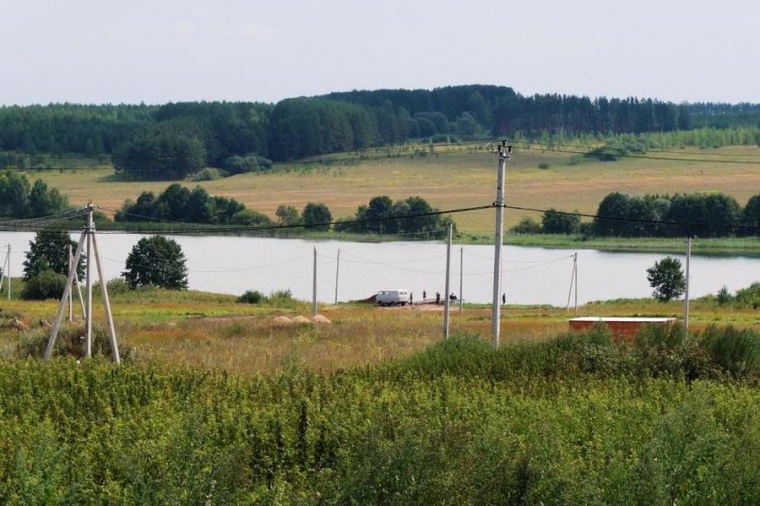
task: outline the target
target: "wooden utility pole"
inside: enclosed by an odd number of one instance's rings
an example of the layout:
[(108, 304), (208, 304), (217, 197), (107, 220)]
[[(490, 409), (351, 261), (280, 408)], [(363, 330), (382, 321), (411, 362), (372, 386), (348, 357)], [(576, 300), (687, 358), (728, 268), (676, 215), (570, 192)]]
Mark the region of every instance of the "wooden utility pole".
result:
[(91, 357), (92, 349), (92, 278), (90, 274), (93, 259), (97, 266), (101, 290), (104, 301), (113, 362), (120, 363), (120, 358), (107, 288), (107, 281), (104, 276), (97, 248), (93, 219), (94, 206), (90, 203), (84, 209), (87, 214), (86, 224), (81, 234), (67, 278), (66, 284), (61, 299), (44, 356), (47, 361), (51, 357), (63, 317), (67, 301), (71, 292), (73, 282), (76, 278), (76, 270), (87, 242), (87, 274), (86, 278), (87, 304), (85, 312), (86, 328), (84, 353), (87, 358)]

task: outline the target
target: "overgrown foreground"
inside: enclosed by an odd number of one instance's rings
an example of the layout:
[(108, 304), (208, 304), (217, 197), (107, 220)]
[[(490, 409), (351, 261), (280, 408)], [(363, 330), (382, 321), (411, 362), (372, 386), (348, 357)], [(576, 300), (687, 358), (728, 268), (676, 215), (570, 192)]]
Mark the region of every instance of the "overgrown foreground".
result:
[(294, 370), (271, 376), (251, 376), (134, 364), (117, 367), (102, 361), (8, 361), (0, 363), (0, 504), (618, 504), (760, 504), (760, 392), (756, 387), (760, 338), (754, 332), (713, 328), (684, 343), (678, 331), (642, 335), (630, 351), (621, 350), (602, 332), (562, 336), (544, 343), (510, 346), (494, 351), (478, 339), (456, 338), (400, 362), (326, 375)]

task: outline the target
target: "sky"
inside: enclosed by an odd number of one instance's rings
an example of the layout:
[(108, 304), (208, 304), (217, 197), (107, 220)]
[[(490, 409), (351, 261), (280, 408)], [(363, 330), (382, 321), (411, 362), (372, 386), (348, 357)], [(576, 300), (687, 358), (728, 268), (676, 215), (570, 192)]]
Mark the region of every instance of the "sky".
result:
[(388, 89), (424, 89), (467, 84), (505, 85), (524, 95), (551, 93), (597, 97), (637, 97), (676, 102), (760, 102), (760, 1), (754, 0), (642, 0), (623, 2), (605, 0), (384, 0), (371, 3), (357, 0), (0, 0), (0, 105), (63, 103), (159, 104), (182, 101), (245, 101), (274, 103), (286, 98), (318, 95), (338, 91)]

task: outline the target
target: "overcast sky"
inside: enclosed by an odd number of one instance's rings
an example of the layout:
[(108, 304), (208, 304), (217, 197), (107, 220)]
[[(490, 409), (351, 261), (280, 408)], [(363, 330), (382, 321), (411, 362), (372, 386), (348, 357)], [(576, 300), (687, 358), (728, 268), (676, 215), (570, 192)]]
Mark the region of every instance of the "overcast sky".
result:
[(276, 102), (287, 97), (318, 95), (335, 91), (390, 88), (423, 89), (462, 84), (489, 84), (509, 86), (520, 94), (551, 93), (615, 97), (645, 97), (671, 101), (760, 102), (760, 1), (756, 0), (520, 0), (381, 0), (372, 3), (359, 0), (0, 0), (0, 105), (60, 102), (87, 103), (157, 103), (204, 100)]

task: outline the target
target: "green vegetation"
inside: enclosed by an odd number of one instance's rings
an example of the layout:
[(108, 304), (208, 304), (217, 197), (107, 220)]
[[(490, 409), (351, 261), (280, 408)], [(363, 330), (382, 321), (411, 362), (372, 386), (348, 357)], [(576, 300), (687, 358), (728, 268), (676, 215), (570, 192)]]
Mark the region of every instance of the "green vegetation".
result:
[(678, 258), (666, 257), (661, 260), (655, 262), (653, 266), (647, 269), (647, 279), (653, 289), (654, 288), (653, 296), (659, 301), (664, 302), (679, 298), (685, 291), (686, 281), (681, 262)]
[(31, 187), (26, 176), (15, 171), (3, 170), (0, 174), (0, 217), (23, 218), (36, 218), (65, 212), (70, 210), (67, 198), (56, 189), (49, 189), (45, 182), (38, 179)]
[(614, 343), (603, 330), (562, 335), (541, 343), (510, 346), (495, 351), (478, 339), (460, 336), (402, 360), (335, 374), (318, 374), (300, 369), (295, 362), (280, 374), (248, 376), (183, 367), (162, 367), (133, 360), (120, 367), (99, 361), (2, 361), (0, 365), (0, 501), (7, 504), (55, 503), (166, 504), (351, 504), (536, 504), (657, 504), (756, 503), (760, 498), (757, 485), (760, 424), (754, 415), (760, 395), (753, 385), (758, 373), (760, 336), (753, 332), (713, 328), (685, 342), (681, 329), (642, 332), (629, 352)]
[(214, 102), (191, 102), (156, 105), (86, 105), (64, 104), (0, 108), (0, 168), (40, 169), (82, 167), (77, 158), (109, 159), (122, 176), (147, 180), (179, 179), (209, 166), (236, 173), (268, 170), (268, 157), (277, 162), (298, 160), (327, 154), (354, 152), (418, 140), (431, 144), (455, 144), (461, 140), (482, 139), (507, 136), (517, 141), (535, 141), (554, 149), (576, 139), (595, 149), (600, 137), (618, 136), (593, 152), (600, 159), (613, 159), (652, 148), (667, 149), (668, 141), (702, 148), (757, 143), (760, 106), (753, 104), (675, 104), (649, 99), (566, 96), (555, 94), (524, 96), (507, 87), (480, 85), (442, 87), (432, 90), (393, 90), (357, 91), (283, 100), (277, 104)]
[(174, 240), (160, 235), (140, 239), (127, 256), (126, 265), (126, 270), (123, 275), (131, 289), (148, 286), (174, 290), (187, 289), (188, 283), (186, 261), (180, 245)]

